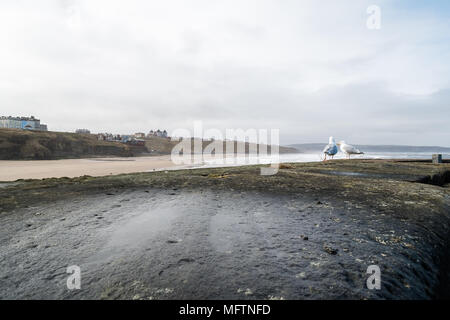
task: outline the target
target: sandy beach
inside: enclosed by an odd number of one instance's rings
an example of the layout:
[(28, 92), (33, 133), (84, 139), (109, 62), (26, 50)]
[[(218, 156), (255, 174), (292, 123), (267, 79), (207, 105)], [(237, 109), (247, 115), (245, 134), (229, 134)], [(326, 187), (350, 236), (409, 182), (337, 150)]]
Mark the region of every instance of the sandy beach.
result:
[(14, 181), (18, 179), (40, 179), (44, 178), (77, 177), (85, 175), (94, 176), (101, 176), (119, 174), (151, 171), (154, 169), (161, 169), (173, 167), (175, 166), (168, 155), (166, 156), (136, 157), (124, 158), (101, 158), (79, 159), (45, 160), (21, 161), (0, 161), (0, 181)]

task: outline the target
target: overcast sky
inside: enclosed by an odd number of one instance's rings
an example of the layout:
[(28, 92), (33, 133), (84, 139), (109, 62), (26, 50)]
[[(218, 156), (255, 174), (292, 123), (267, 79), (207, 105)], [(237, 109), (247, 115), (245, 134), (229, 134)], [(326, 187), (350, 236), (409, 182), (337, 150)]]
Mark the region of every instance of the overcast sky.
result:
[[(205, 128), (279, 128), (282, 143), (327, 142), (330, 135), (357, 144), (450, 145), (450, 1), (313, 0), (309, 1), (295, 0), (203, 0), (127, 1), (95, 0), (0, 1), (0, 115), (34, 115), (54, 131), (73, 131), (78, 128), (87, 128), (94, 132), (130, 133), (160, 129), (192, 128), (193, 120), (202, 120)], [(381, 30), (367, 29), (367, 7), (374, 4), (381, 8)]]

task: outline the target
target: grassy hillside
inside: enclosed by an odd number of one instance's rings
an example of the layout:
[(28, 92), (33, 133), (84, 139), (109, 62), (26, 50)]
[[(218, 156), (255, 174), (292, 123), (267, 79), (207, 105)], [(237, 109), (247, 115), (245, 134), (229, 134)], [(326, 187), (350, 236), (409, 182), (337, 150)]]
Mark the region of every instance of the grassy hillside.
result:
[(0, 131), (0, 160), (34, 160), (89, 157), (104, 156), (134, 156), (137, 150), (127, 145), (121, 143), (98, 141), (96, 135), (88, 134), (81, 134), (57, 132), (47, 132), (29, 131), (14, 129), (2, 129)]
[[(92, 134), (82, 134), (59, 132), (28, 131), (15, 129), (2, 129), (0, 131), (0, 160), (34, 160), (93, 157), (110, 156), (118, 156), (122, 157), (144, 155), (165, 155), (170, 154), (173, 148), (178, 142), (167, 138), (157, 137), (145, 138), (146, 143), (145, 147), (133, 146), (117, 142), (102, 141), (98, 141), (96, 135)], [(280, 153), (297, 152), (294, 148), (280, 147)], [(203, 141), (203, 148), (212, 143), (207, 141)], [(244, 148), (247, 153), (249, 149), (249, 144), (246, 142)], [(237, 145), (235, 141), (235, 150), (237, 150)], [(192, 151), (194, 144), (192, 141)], [(239, 142), (241, 146), (244, 142)], [(267, 151), (270, 152), (270, 146)], [(224, 143), (224, 151), (226, 150)]]
[[(149, 151), (154, 154), (170, 154), (172, 150), (180, 141), (172, 141), (168, 138), (156, 137), (149, 137), (145, 138), (146, 142), (146, 146)], [(233, 141), (234, 145), (234, 153), (237, 153), (237, 148), (244, 148), (246, 154), (249, 152), (250, 146), (255, 147), (255, 144), (250, 144), (247, 142), (239, 142)], [(299, 151), (294, 148), (288, 147), (279, 146), (279, 153), (296, 153)], [(202, 141), (202, 150), (210, 144), (211, 144), (211, 141)], [(218, 143), (222, 143), (223, 148), (223, 152), (226, 153), (226, 142), (221, 141), (217, 141)], [(191, 152), (194, 152), (194, 139), (191, 139)], [(267, 148), (267, 152), (270, 153), (272, 147), (268, 146)]]

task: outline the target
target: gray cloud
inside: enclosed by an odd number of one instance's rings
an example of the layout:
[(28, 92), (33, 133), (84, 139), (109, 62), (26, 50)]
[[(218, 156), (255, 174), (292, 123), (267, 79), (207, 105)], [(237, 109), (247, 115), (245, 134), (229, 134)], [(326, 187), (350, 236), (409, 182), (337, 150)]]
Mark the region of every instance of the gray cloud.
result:
[(204, 120), (204, 127), (231, 128), (279, 128), (283, 143), (326, 141), (329, 134), (356, 143), (449, 145), (450, 51), (450, 26), (435, 7), (421, 12), (411, 7), (394, 6), (391, 1), (378, 1), (382, 11), (382, 30), (370, 31), (365, 27), (366, 11), (369, 1), (304, 1), (175, 1), (107, 1), (48, 0), (0, 3), (0, 96), (1, 114), (38, 116), (54, 130), (72, 131), (84, 126), (94, 131), (130, 132), (145, 131), (154, 128), (191, 128), (193, 120)]

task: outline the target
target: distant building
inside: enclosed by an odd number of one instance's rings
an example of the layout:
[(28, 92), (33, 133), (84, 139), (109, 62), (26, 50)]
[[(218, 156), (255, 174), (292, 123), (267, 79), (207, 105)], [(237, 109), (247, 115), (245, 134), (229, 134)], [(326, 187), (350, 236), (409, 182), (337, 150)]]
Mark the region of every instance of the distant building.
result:
[(147, 136), (149, 137), (154, 136), (167, 138), (168, 136), (168, 134), (166, 130), (162, 131), (159, 129), (155, 130), (157, 131), (151, 130), (150, 131)]
[(122, 143), (126, 143), (134, 139), (134, 137), (130, 135), (122, 135), (120, 140), (119, 138), (119, 141), (124, 142)]
[(98, 140), (103, 141), (117, 141), (121, 142), (122, 140), (122, 136), (119, 134), (115, 134), (115, 135), (111, 133), (98, 133), (97, 138)]
[(74, 132), (76, 133), (83, 134), (90, 134), (90, 130), (86, 129), (78, 129)]
[(29, 117), (21, 117), (1, 116), (0, 119), (0, 128), (10, 128), (26, 130), (45, 131), (47, 131), (47, 125), (43, 124), (41, 124), (39, 119), (37, 119), (33, 116)]
[[(132, 145), (141, 146), (145, 146), (146, 141), (145, 140), (136, 138), (136, 135), (138, 135), (138, 133), (133, 135), (124, 135), (108, 133), (98, 133), (96, 138), (100, 141), (106, 141), (119, 142)], [(145, 135), (143, 132), (142, 134), (145, 139)]]
[(138, 132), (140, 133), (135, 133), (134, 136), (136, 138), (145, 138), (145, 133)]

